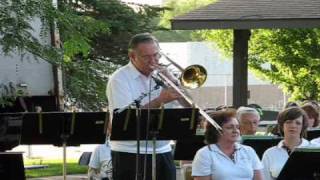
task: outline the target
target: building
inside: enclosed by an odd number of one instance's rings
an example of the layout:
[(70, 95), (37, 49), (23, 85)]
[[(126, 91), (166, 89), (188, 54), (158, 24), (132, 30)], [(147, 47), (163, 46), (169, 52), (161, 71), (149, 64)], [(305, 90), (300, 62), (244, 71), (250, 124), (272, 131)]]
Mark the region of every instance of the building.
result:
[[(160, 45), (163, 52), (184, 68), (192, 64), (200, 64), (206, 68), (208, 75), (206, 83), (202, 87), (190, 91), (196, 103), (205, 108), (209, 108), (216, 107), (220, 105), (232, 105), (232, 72), (233, 74), (232, 65), (232, 60), (226, 58), (215, 48), (213, 44), (202, 42), (190, 42), (168, 43), (162, 42)], [(258, 78), (253, 74), (249, 72), (248, 75), (248, 79), (249, 95), (248, 104), (253, 103), (261, 105), (264, 109), (275, 110), (282, 109), (284, 103), (286, 103), (287, 97), (279, 87), (270, 83), (271, 82), (264, 81)], [(166, 61), (162, 59), (163, 63), (167, 63)]]

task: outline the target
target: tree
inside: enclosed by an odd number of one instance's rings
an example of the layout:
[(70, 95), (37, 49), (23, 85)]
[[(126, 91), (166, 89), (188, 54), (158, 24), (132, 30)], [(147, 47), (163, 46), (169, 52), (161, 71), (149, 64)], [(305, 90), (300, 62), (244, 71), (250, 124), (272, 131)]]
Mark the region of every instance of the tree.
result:
[[(284, 91), (291, 95), (291, 100), (305, 100), (307, 99), (320, 100), (320, 97), (317, 91), (320, 87), (320, 74), (316, 69), (320, 67), (320, 43), (320, 29), (284, 29), (260, 30), (251, 30), (251, 38), (249, 42), (249, 51), (248, 64), (250, 69), (258, 76), (280, 86)], [(197, 34), (204, 39), (210, 41), (214, 41), (226, 56), (232, 56), (232, 45), (233, 39), (231, 30), (221, 30), (217, 31), (209, 30), (197, 31)]]
[[(41, 44), (37, 38), (32, 35), (33, 30), (30, 21), (35, 17), (40, 17), (43, 21), (44, 25), (50, 24), (51, 17), (49, 17), (52, 13), (54, 9), (50, 1), (46, 0), (42, 1), (30, 0), (26, 1), (22, 0), (0, 0), (0, 33), (1, 35), (0, 40), (0, 44), (3, 52), (7, 55), (13, 52), (15, 53), (19, 52), (20, 53), (29, 52), (35, 55), (35, 56), (42, 57), (49, 60), (60, 59), (59, 50), (54, 48), (49, 45)], [(47, 28), (48, 30), (49, 26), (43, 26), (42, 35), (46, 35), (46, 31), (43, 29)]]
[[(280, 86), (284, 91), (291, 95), (291, 100), (302, 100), (309, 99), (320, 100), (320, 96), (318, 90), (320, 87), (320, 75), (318, 70), (320, 66), (320, 29), (274, 29), (270, 30), (262, 29), (257, 30), (251, 30), (251, 38), (249, 42), (249, 54), (248, 61), (249, 69), (258, 76)], [(227, 57), (232, 57), (233, 39), (232, 30), (200, 30), (192, 32), (191, 37), (213, 42), (217, 45), (220, 51)], [(170, 8), (175, 8), (174, 12), (183, 9), (183, 12), (187, 12), (197, 8), (196, 7), (185, 3), (178, 3), (176, 0), (174, 6), (168, 4)], [(168, 12), (163, 21), (164, 22), (168, 23), (167, 19), (171, 19), (177, 14)]]
[[(108, 77), (114, 70), (128, 62), (127, 51), (127, 45), (131, 36), (137, 33), (144, 32), (152, 32), (158, 28), (157, 23), (154, 19), (159, 16), (159, 13), (164, 9), (155, 7), (139, 5), (136, 5), (134, 9), (116, 0), (101, 1), (95, 0), (84, 0), (67, 4), (72, 9), (74, 13), (81, 17), (85, 17), (88, 16), (96, 20), (104, 23), (108, 25), (109, 31), (100, 33), (96, 33), (93, 37), (89, 39), (88, 43), (91, 48), (89, 53), (76, 53), (80, 51), (71, 52), (72, 61), (65, 68), (65, 72), (66, 76), (65, 81), (68, 103), (86, 110), (99, 110), (104, 107), (106, 107), (107, 101), (105, 94), (105, 89)], [(68, 36), (64, 36), (69, 32), (62, 31), (62, 40), (69, 39)], [(77, 38), (75, 38), (76, 46), (72, 45), (71, 47), (77, 47)], [(61, 6), (60, 10), (66, 8)]]
[[(7, 54), (18, 51), (22, 53), (29, 52), (54, 64), (61, 65), (65, 75), (64, 80), (64, 86), (66, 94), (66, 105), (75, 106), (84, 110), (98, 110), (106, 106), (105, 87), (107, 81), (108, 75), (121, 65), (127, 63), (127, 45), (129, 37), (137, 32), (152, 31), (157, 28), (157, 24), (153, 19), (163, 10), (160, 8), (155, 8), (148, 6), (137, 6), (135, 10), (117, 0), (79, 0), (75, 1), (63, 0), (58, 1), (58, 8), (54, 7), (51, 0), (44, 0), (40, 1), (36, 0), (2, 0), (0, 3), (0, 43), (3, 51)], [(55, 23), (60, 33), (62, 49), (56, 48), (49, 45), (41, 44), (32, 34), (33, 29), (30, 23), (34, 17), (38, 17), (43, 21), (42, 35), (46, 35)]]
[(159, 25), (161, 27), (160, 31), (155, 31), (153, 34), (160, 40), (158, 41), (167, 42), (173, 42), (196, 41), (201, 40), (197, 37), (192, 35), (194, 31), (190, 30), (170, 30), (171, 26), (170, 21), (174, 16), (177, 16), (185, 13), (193, 9), (205, 6), (215, 1), (216, 0), (168, 0), (166, 1), (165, 2), (165, 10), (163, 14), (161, 15)]

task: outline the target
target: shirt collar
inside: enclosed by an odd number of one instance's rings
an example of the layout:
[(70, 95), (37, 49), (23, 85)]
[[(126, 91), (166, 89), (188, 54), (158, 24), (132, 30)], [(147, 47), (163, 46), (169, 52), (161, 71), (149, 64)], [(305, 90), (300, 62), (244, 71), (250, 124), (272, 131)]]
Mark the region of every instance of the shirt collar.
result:
[(128, 66), (131, 72), (132, 77), (135, 79), (139, 78), (140, 76), (144, 76), (133, 64), (131, 61), (128, 63)]
[[(222, 152), (219, 147), (215, 144), (211, 144), (213, 145), (210, 145), (210, 148), (214, 151), (222, 153)], [(235, 145), (235, 149), (236, 151), (241, 149), (242, 148), (241, 144), (240, 144), (236, 142)]]
[[(299, 147), (297, 148), (309, 146), (310, 142), (309, 144), (309, 141), (303, 138), (302, 137), (302, 141), (300, 145), (296, 147)], [(279, 148), (282, 148), (284, 145), (284, 140), (282, 140), (278, 143), (277, 147)]]

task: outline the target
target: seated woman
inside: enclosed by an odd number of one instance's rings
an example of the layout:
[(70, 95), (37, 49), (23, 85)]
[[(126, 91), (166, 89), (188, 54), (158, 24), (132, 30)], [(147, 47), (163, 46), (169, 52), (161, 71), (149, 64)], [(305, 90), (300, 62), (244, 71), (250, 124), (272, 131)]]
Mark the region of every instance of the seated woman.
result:
[(214, 112), (209, 115), (222, 127), (222, 132), (217, 131), (210, 123), (206, 124), (205, 140), (208, 145), (197, 151), (192, 164), (192, 175), (195, 180), (216, 180), (237, 179), (258, 180), (262, 179), (262, 174), (261, 170), (263, 167), (256, 153), (251, 147), (239, 144), (238, 142), (240, 137), (239, 123), (235, 117), (235, 110), (228, 109), (228, 110)]
[(303, 136), (307, 127), (308, 122), (307, 121), (307, 116), (305, 112), (301, 108), (297, 107), (291, 107), (286, 109), (279, 113), (277, 120), (278, 120), (278, 126), (281, 134), (284, 138), (278, 145), (267, 149), (263, 155), (262, 162), (264, 166), (263, 172), (264, 180), (272, 180), (277, 178), (281, 171), (289, 156), (294, 149), (298, 147), (305, 147), (310, 146), (310, 142), (304, 139)]
[(306, 112), (308, 120), (308, 127), (311, 128), (317, 127), (319, 124), (319, 113), (315, 106), (309, 103), (306, 104), (300, 107)]

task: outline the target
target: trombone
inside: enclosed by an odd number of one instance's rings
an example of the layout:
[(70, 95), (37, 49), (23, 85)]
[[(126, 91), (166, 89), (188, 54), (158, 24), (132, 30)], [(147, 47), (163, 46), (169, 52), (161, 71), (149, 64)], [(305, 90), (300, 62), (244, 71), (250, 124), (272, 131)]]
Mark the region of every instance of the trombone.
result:
[[(160, 54), (165, 57), (168, 61), (178, 69), (181, 71), (181, 76), (180, 74), (179, 80), (182, 86), (186, 88), (193, 89), (197, 88), (204, 84), (204, 81), (205, 83), (207, 77), (207, 73), (204, 67), (200, 65), (191, 65), (184, 69), (178, 64), (171, 59), (166, 55), (163, 53)], [(199, 113), (216, 128), (219, 132), (223, 129), (198, 105), (194, 103), (192, 99), (181, 90), (176, 83), (169, 79), (166, 75), (159, 71), (156, 71), (156, 74), (159, 78), (170, 86), (182, 96), (187, 103), (194, 106), (194, 107), (199, 109)]]

